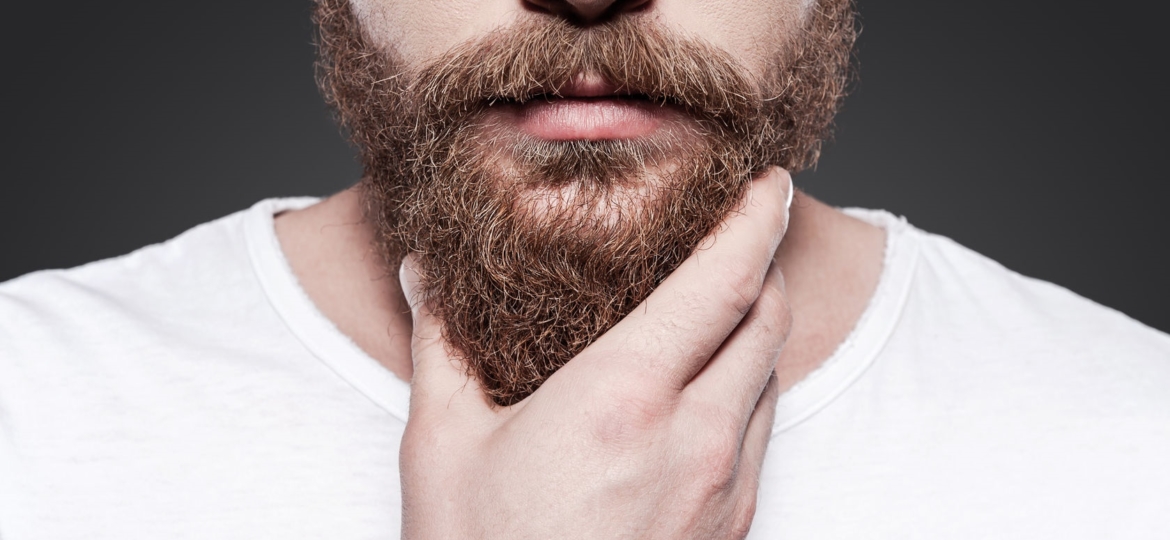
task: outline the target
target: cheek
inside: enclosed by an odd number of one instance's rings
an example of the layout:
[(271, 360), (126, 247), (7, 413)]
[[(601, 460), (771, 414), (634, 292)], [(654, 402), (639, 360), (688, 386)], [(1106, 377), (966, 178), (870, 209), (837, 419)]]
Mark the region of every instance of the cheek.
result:
[(475, 40), (495, 29), (513, 23), (522, 10), (517, 0), (351, 0), (355, 13), (372, 42), (382, 50), (395, 53), (407, 62), (413, 64), (439, 55), (460, 44)]
[[(416, 64), (428, 58), (434, 58), (455, 46), (482, 37), (494, 29), (512, 24), (525, 13), (519, 0), (351, 0), (354, 10), (371, 40), (382, 50), (395, 53), (409, 64)], [(770, 60), (800, 26), (815, 0), (657, 0), (652, 14), (666, 24), (694, 36), (700, 36), (714, 46), (729, 52), (755, 75), (761, 75)]]
[(659, 0), (656, 9), (658, 17), (665, 23), (694, 36), (699, 36), (720, 49), (726, 51), (757, 76), (762, 75), (768, 64), (802, 26), (816, 0)]

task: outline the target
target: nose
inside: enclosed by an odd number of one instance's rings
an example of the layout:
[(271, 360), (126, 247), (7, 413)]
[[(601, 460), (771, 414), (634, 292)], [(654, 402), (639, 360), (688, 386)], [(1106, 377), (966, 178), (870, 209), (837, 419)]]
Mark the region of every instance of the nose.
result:
[(582, 24), (592, 24), (624, 12), (636, 11), (647, 8), (652, 0), (525, 0), (528, 4), (542, 11), (561, 16)]

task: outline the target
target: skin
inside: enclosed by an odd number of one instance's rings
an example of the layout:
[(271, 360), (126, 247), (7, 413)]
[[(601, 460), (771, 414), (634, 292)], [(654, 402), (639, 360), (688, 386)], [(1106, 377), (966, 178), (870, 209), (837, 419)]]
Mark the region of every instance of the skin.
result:
[[(756, 179), (741, 214), (735, 216), (633, 313), (561, 369), (530, 397), (509, 408), (493, 408), (448, 353), (435, 319), (425, 307), (407, 301), (415, 279), (408, 260), (402, 270), (385, 268), (372, 246), (374, 231), (362, 218), (360, 194), (350, 189), (311, 207), (277, 216), (276, 230), (286, 257), (306, 292), (326, 317), (395, 375), (412, 383), (411, 412), (401, 450), (405, 538), (743, 538), (754, 514), (758, 477), (770, 433), (777, 396), (817, 368), (848, 335), (867, 305), (881, 273), (885, 233), (798, 192), (790, 212), (783, 209), (791, 178), (779, 168)], [(653, 15), (722, 47), (751, 69), (762, 69), (763, 54), (805, 10), (801, 2), (681, 0), (615, 2), (603, 0), (452, 0), (418, 1), (356, 0), (354, 5), (372, 37), (417, 63), (526, 14), (567, 18), (581, 24), (628, 13)]]
[[(638, 308), (548, 379), (538, 391), (515, 406), (497, 410), (487, 406), (475, 384), (447, 353), (436, 321), (423, 306), (414, 306), (415, 336), (413, 340), (415, 383), (409, 424), (403, 442), (404, 538), (739, 538), (747, 534), (754, 514), (759, 472), (770, 435), (778, 391), (770, 373), (790, 329), (790, 315), (779, 270), (771, 264), (771, 255), (783, 236), (788, 219), (783, 203), (789, 185), (787, 175), (777, 171), (756, 181), (743, 212), (729, 219), (727, 228), (683, 264)], [(402, 273), (408, 299), (415, 279), (408, 260)], [(711, 279), (712, 269), (725, 279)]]
[(388, 51), (394, 51), (409, 64), (415, 64), (443, 53), (462, 43), (481, 37), (496, 28), (505, 27), (525, 15), (561, 16), (586, 25), (603, 17), (629, 15), (648, 15), (686, 34), (700, 36), (709, 43), (731, 53), (754, 75), (760, 75), (778, 42), (782, 42), (803, 19), (810, 0), (758, 0), (729, 2), (725, 0), (648, 0), (628, 1), (598, 0), (587, 1), (543, 0), (435, 0), (423, 2), (411, 0), (351, 0), (355, 10), (373, 43)]
[[(358, 190), (352, 188), (305, 209), (281, 214), (276, 220), (276, 229), (283, 251), (302, 286), (321, 312), (366, 352), (402, 380), (410, 382), (413, 372), (411, 349), (412, 322), (409, 307), (395, 271), (386, 269), (372, 248), (373, 230), (363, 220)], [(792, 331), (775, 369), (781, 391), (786, 390), (821, 365), (847, 336), (867, 306), (881, 274), (885, 235), (880, 229), (850, 217), (798, 190), (791, 208), (789, 229), (775, 254), (775, 262), (782, 271), (794, 317)]]

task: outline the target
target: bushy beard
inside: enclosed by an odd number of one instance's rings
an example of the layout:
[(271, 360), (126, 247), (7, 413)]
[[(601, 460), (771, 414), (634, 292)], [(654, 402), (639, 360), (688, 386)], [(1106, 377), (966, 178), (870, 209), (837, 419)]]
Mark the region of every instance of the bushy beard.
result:
[[(796, 171), (814, 162), (844, 88), (853, 36), (852, 8), (847, 0), (815, 8), (803, 32), (785, 44), (765, 78), (753, 81), (727, 54), (699, 41), (681, 37), (650, 22), (628, 17), (585, 29), (554, 18), (530, 19), (458, 48), (418, 69), (410, 69), (369, 43), (345, 0), (319, 0), (316, 12), (322, 88), (361, 152), (366, 175), (362, 184), (367, 216), (375, 227), (388, 268), (395, 269), (407, 252), (416, 254), (420, 298), (444, 321), (444, 337), (497, 405), (517, 403), (645, 299), (736, 208), (753, 176), (772, 164)], [(530, 100), (555, 98), (572, 79), (585, 73), (598, 74), (624, 92), (662, 108), (679, 120), (645, 138), (630, 140), (541, 141), (500, 125), (500, 111), (516, 110)]]

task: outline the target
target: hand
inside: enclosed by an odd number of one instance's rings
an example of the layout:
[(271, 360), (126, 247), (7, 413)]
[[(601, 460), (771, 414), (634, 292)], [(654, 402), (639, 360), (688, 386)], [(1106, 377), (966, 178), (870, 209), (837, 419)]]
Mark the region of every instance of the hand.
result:
[(409, 420), (399, 455), (403, 490), (403, 539), (477, 539), (744, 538), (754, 515), (760, 469), (771, 432), (778, 391), (772, 371), (792, 325), (782, 277), (772, 258), (788, 224), (785, 201), (792, 189), (788, 172), (776, 169), (754, 181), (743, 211), (734, 215), (633, 312), (548, 379), (535, 393), (512, 407), (494, 408), (441, 339), (441, 322), (412, 299), (417, 275), (404, 263), (402, 285), (413, 306), (414, 336), (412, 345), (414, 368)]

